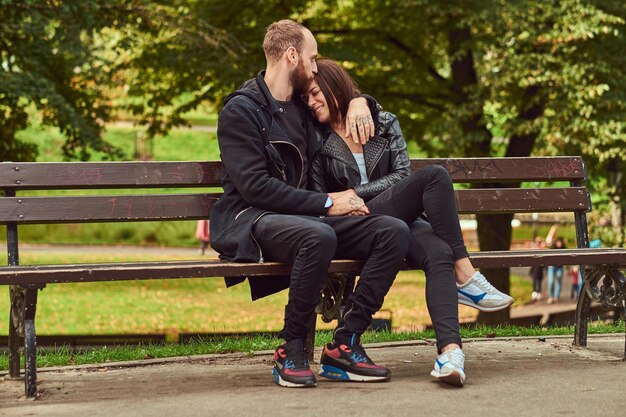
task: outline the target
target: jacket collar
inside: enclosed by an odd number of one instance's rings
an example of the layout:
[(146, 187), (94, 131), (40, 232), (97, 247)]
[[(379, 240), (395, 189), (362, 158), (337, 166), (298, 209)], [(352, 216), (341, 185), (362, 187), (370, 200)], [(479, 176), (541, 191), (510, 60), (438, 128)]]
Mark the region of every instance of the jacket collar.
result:
[[(354, 170), (358, 173), (359, 171), (358, 165), (350, 149), (341, 137), (331, 129), (326, 129), (326, 139), (322, 148), (322, 153), (342, 162)], [(384, 153), (388, 140), (380, 136), (373, 136), (363, 147), (364, 158), (368, 176), (370, 176), (373, 170), (380, 159), (380, 156)]]
[(224, 104), (228, 103), (233, 97), (243, 95), (249, 98), (262, 107), (267, 108), (272, 116), (280, 112), (284, 111), (280, 105), (271, 94), (267, 85), (264, 79), (265, 71), (260, 71), (255, 78), (250, 79), (243, 83), (237, 90), (226, 97)]
[(257, 84), (266, 104), (268, 107), (271, 114), (274, 114), (285, 111), (282, 107), (278, 102), (271, 94), (267, 85), (264, 79), (265, 71), (260, 71), (256, 78)]

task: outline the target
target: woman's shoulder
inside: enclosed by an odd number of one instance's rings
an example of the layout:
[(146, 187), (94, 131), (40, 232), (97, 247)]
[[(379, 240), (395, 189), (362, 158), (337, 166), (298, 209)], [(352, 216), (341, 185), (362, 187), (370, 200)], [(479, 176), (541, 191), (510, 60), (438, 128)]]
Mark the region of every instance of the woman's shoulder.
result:
[(398, 118), (395, 114), (390, 112), (381, 110), (376, 116), (376, 129), (379, 135), (389, 131), (390, 127), (395, 123), (397, 123)]
[(392, 122), (397, 119), (397, 116), (393, 113), (384, 110), (380, 110), (377, 114), (377, 120), (381, 123), (388, 123)]

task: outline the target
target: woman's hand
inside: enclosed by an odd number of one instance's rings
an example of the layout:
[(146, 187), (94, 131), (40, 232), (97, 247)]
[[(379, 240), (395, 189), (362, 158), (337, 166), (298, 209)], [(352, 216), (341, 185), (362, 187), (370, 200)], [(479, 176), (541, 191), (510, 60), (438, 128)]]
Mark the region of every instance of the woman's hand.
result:
[(361, 97), (351, 99), (346, 117), (345, 134), (346, 138), (350, 138), (357, 144), (366, 144), (369, 139), (374, 136), (375, 129), (370, 109), (365, 98)]
[(364, 216), (369, 214), (369, 210), (365, 205), (364, 200), (357, 196), (353, 188), (342, 192), (328, 193), (329, 196), (333, 202), (333, 204), (328, 210), (327, 216), (356, 215)]

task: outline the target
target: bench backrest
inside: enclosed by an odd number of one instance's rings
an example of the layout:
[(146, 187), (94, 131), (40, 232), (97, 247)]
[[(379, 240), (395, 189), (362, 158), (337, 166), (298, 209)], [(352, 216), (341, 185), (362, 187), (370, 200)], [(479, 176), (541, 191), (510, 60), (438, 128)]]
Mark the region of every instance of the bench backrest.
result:
[[(0, 189), (4, 189), (5, 197), (0, 199), (0, 222), (21, 224), (124, 221), (189, 220), (206, 218), (212, 205), (221, 193), (196, 188), (220, 187), (220, 161), (207, 162), (145, 162), (49, 163), (0, 163)], [(459, 213), (522, 212), (587, 212), (590, 208), (588, 193), (582, 184), (585, 179), (585, 167), (581, 157), (537, 157), (533, 158), (480, 158), (412, 159), (412, 169), (417, 169), (433, 164), (443, 165), (456, 183), (487, 183), (489, 188), (457, 189)], [(20, 191), (37, 190), (84, 190), (106, 189), (113, 190), (105, 195), (91, 195), (84, 191), (72, 191), (62, 195), (18, 195)], [(505, 183), (540, 182), (546, 181), (568, 181), (568, 186), (544, 188), (507, 188)], [(137, 189), (136, 194), (121, 193), (115, 189)], [(161, 189), (157, 194), (147, 193), (141, 189)], [(190, 189), (190, 193), (181, 193), (181, 189)], [(496, 189), (492, 183), (499, 183)]]

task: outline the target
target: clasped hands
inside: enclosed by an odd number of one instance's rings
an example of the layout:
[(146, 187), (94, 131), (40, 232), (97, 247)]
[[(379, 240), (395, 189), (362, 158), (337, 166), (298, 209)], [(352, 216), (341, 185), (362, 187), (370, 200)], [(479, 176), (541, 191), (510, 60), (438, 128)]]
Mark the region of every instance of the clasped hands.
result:
[(329, 209), (327, 213), (328, 216), (334, 216), (351, 215), (364, 216), (369, 214), (369, 210), (366, 206), (362, 198), (357, 195), (353, 189), (350, 189), (345, 191), (332, 193), (328, 194), (334, 203)]

